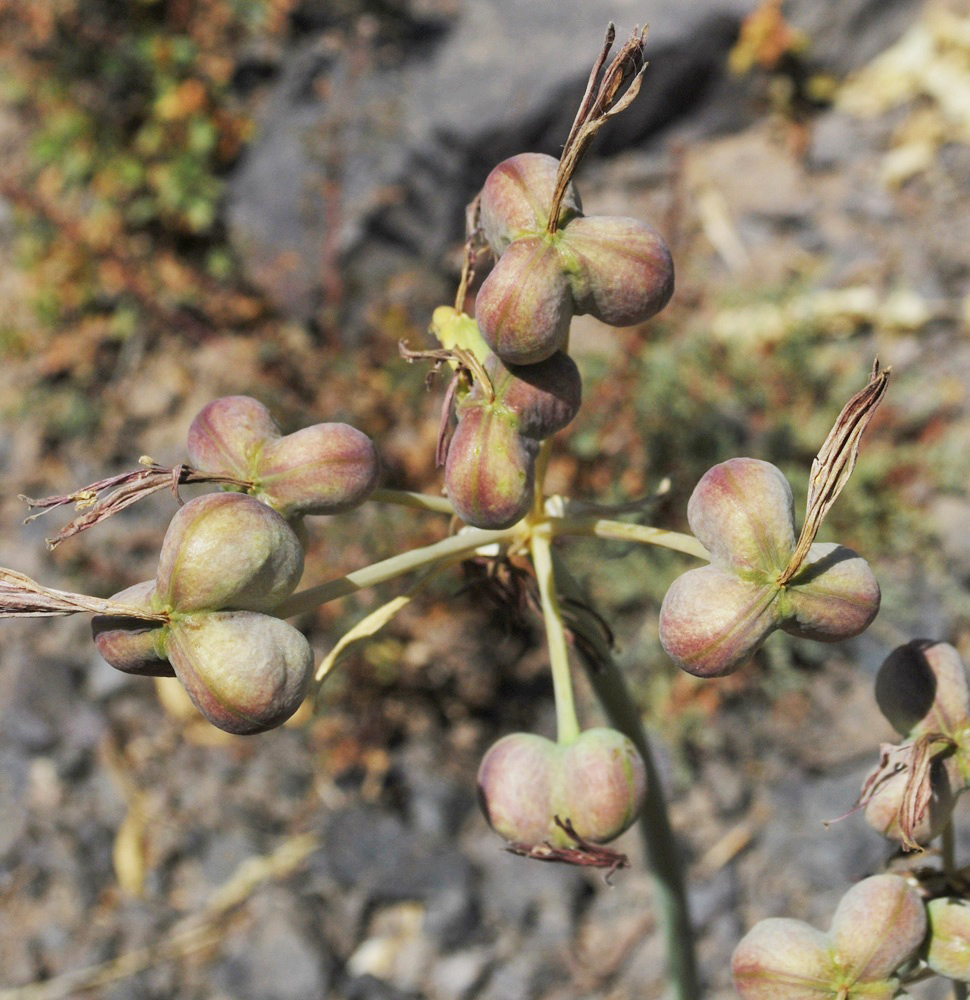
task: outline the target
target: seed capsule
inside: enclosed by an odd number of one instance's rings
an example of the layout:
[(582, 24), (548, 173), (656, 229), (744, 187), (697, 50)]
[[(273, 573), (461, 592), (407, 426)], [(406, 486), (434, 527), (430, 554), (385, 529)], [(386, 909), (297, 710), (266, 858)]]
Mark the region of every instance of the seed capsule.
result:
[(533, 734), (515, 733), (502, 738), (487, 752), (481, 764), (478, 777), (479, 800), (489, 824), (508, 841), (531, 846), (547, 843), (555, 847), (575, 846), (573, 840), (555, 821), (569, 822), (582, 839), (601, 844), (616, 838), (632, 824), (642, 805), (646, 790), (646, 770), (642, 759), (631, 741), (619, 732), (601, 727), (582, 732), (572, 744), (562, 745)]
[(507, 413), (501, 407), (464, 407), (449, 447), (445, 471), (445, 483), (449, 499), (459, 517), (468, 524), (478, 527), (499, 530), (510, 526), (526, 515), (532, 503), (534, 491), (534, 466), (539, 447), (537, 442), (520, 434)]
[(565, 346), (571, 321), (575, 311), (569, 287), (557, 249), (558, 238), (541, 235), (522, 237), (509, 244), (503, 255), (483, 283), (477, 295), (475, 313), (483, 338), (492, 350), (507, 364), (528, 365), (543, 361)]
[(229, 733), (244, 735), (257, 733), (279, 726), (299, 708), (308, 690), (313, 668), (313, 655), (304, 636), (287, 623), (270, 616), (248, 611), (205, 612), (179, 618), (169, 628), (167, 652), (176, 674), (196, 706), (212, 724)]
[(621, 327), (646, 322), (666, 306), (674, 291), (674, 268), (669, 248), (658, 232), (644, 222), (629, 218), (594, 216), (573, 219), (565, 229), (560, 254), (567, 263), (570, 287), (577, 315), (588, 314), (610, 325)]
[(938, 975), (964, 982), (970, 981), (970, 902), (960, 898), (943, 897), (931, 900), (927, 905), (929, 932), (925, 952), (926, 964)]
[[(491, 171), (482, 189), (480, 204), (480, 221), (486, 239), (495, 255), (500, 257), (512, 241), (526, 235), (538, 235), (545, 231), (554, 194), (559, 161), (545, 154), (523, 153), (505, 160)], [(582, 211), (578, 195), (571, 182), (562, 201), (558, 220), (560, 227)]]
[[(541, 441), (567, 426), (579, 411), (582, 392), (580, 375), (575, 363), (568, 355), (560, 351), (544, 361), (533, 365), (506, 365), (494, 354), (489, 355), (484, 364), (494, 395), (493, 406), (506, 408), (520, 435)], [(486, 389), (477, 381), (464, 405), (470, 407), (488, 405), (489, 401)]]
[(156, 592), (161, 605), (184, 612), (203, 610), (270, 610), (293, 592), (303, 573), (303, 551), (299, 540), (290, 525), (272, 509), (247, 495), (234, 493), (216, 493), (198, 497), (183, 506), (172, 519), (163, 542), (156, 582)]
[(922, 897), (904, 879), (894, 875), (878, 875), (859, 882), (844, 895), (836, 911), (829, 934), (824, 934), (801, 921), (787, 918), (770, 918), (755, 925), (737, 946), (732, 959), (732, 973), (736, 989), (743, 1000), (888, 1000), (900, 994), (896, 972), (914, 957), (927, 929)]
[[(173, 671), (164, 653), (164, 628), (155, 623), (122, 616), (94, 615), (91, 622), (93, 638), (99, 653), (110, 665), (125, 673), (147, 676), (173, 676)], [(145, 613), (154, 613), (157, 609), (154, 602), (155, 580), (150, 580), (134, 585), (113, 596), (110, 601), (145, 609)]]
[(256, 465), (257, 497), (287, 518), (338, 513), (356, 507), (366, 499), (377, 485), (380, 473), (379, 459), (373, 441), (358, 430), (344, 423), (320, 423), (267, 443), (260, 453)]
[(212, 401), (198, 413), (188, 430), (187, 451), (191, 464), (201, 471), (216, 475), (224, 475), (248, 481), (255, 475), (258, 457), (267, 442), (280, 437), (280, 428), (266, 407), (255, 399), (245, 396), (229, 396)]
[(793, 577), (780, 584), (796, 545), (791, 489), (780, 470), (760, 460), (737, 458), (714, 467), (700, 480), (688, 503), (688, 520), (695, 535), (710, 551), (711, 565), (688, 571), (671, 584), (660, 612), (660, 640), (667, 653), (684, 670), (707, 678), (731, 673), (746, 662), (773, 631), (780, 629), (798, 637), (830, 642), (851, 638), (866, 629), (880, 609), (880, 587), (866, 562), (849, 549), (830, 543), (814, 543)]

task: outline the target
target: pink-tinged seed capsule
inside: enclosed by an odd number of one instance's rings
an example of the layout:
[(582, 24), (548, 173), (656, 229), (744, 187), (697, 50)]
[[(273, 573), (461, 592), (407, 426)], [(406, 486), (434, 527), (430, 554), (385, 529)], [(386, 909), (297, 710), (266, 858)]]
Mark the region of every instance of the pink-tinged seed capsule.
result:
[(572, 299), (554, 238), (545, 236), (519, 238), (512, 242), (481, 286), (476, 299), (475, 314), (482, 336), (492, 351), (507, 364), (528, 365), (544, 361), (565, 346), (574, 309)]
[(505, 410), (484, 406), (464, 408), (449, 447), (445, 471), (445, 484), (449, 499), (459, 517), (469, 525), (497, 530), (511, 526), (527, 514), (533, 501), (535, 460), (538, 452), (538, 442), (519, 434)]
[(785, 568), (795, 544), (794, 512), (791, 488), (783, 473), (771, 463), (749, 458), (735, 458), (714, 466), (699, 481), (689, 500), (687, 514), (691, 529), (700, 542), (710, 551), (712, 564), (733, 567), (738, 570), (776, 575)]
[(927, 640), (915, 640), (894, 649), (881, 666), (876, 681), (876, 699), (883, 714), (899, 733), (907, 737), (933, 732), (951, 735), (970, 723), (970, 695), (965, 666), (957, 650), (949, 644)]
[(198, 709), (212, 724), (229, 733), (244, 735), (259, 733), (280, 725), (297, 710), (307, 694), (313, 670), (313, 656), (305, 637), (289, 624), (271, 616), (247, 611), (203, 612), (180, 618), (170, 626), (167, 639), (167, 652), (176, 674)]
[(559, 752), (556, 744), (540, 736), (524, 733), (515, 733), (504, 737), (492, 746), (483, 758), (478, 773), (478, 796), (483, 813), (493, 829), (508, 841), (532, 846), (543, 842), (555, 833), (551, 819), (554, 809), (555, 762)]
[[(146, 676), (174, 676), (173, 671), (164, 653), (164, 628), (156, 622), (142, 621), (125, 616), (94, 615), (91, 622), (93, 639), (100, 654), (111, 666), (125, 673)], [(135, 584), (113, 596), (110, 601), (143, 609), (147, 613), (155, 613), (157, 609), (154, 600), (155, 580)]]
[(585, 730), (574, 742), (562, 748), (560, 765), (561, 777), (561, 806), (564, 818), (568, 818), (579, 836), (594, 843), (606, 843), (616, 838), (633, 824), (642, 808), (646, 793), (647, 779), (644, 762), (633, 743), (623, 733), (604, 727)]
[(560, 254), (565, 263), (577, 314), (589, 314), (612, 326), (631, 326), (646, 322), (666, 306), (674, 292), (674, 268), (670, 251), (660, 234), (648, 224), (632, 218), (593, 216), (573, 219), (563, 230)]
[[(489, 173), (482, 190), (480, 201), (480, 223), (488, 244), (496, 256), (500, 256), (512, 241), (526, 235), (537, 235), (545, 231), (554, 195), (559, 160), (545, 154), (523, 153), (504, 160)], [(581, 212), (579, 197), (571, 182), (567, 187), (560, 210), (558, 221), (561, 227)]]
[(938, 975), (962, 982), (970, 982), (970, 902), (962, 898), (945, 897), (932, 900), (927, 904), (929, 932), (924, 951), (926, 964)]
[(184, 505), (172, 519), (163, 542), (156, 582), (156, 593), (163, 606), (185, 612), (201, 610), (271, 610), (293, 592), (303, 573), (303, 552), (300, 541), (286, 520), (267, 506), (246, 494), (218, 493), (201, 496)]
[(320, 423), (267, 443), (260, 453), (256, 465), (257, 488), (254, 494), (287, 519), (307, 515), (334, 514), (354, 508), (366, 500), (377, 484), (380, 474), (380, 465), (375, 445), (364, 433), (344, 423)]
[(280, 437), (282, 431), (266, 407), (255, 399), (245, 396), (230, 396), (215, 400), (203, 408), (195, 418), (189, 428), (187, 446), (190, 463), (199, 470), (214, 475), (224, 475), (248, 481), (255, 472), (257, 458), (266, 443)]
[(616, 838), (633, 824), (643, 804), (646, 791), (646, 768), (632, 741), (617, 731), (600, 727), (583, 732), (571, 744), (562, 745), (533, 734), (515, 733), (501, 739), (485, 754), (478, 775), (479, 802), (489, 823), (506, 840), (531, 847), (545, 843), (560, 848), (577, 846), (572, 838), (556, 820), (570, 824), (581, 839), (603, 844)]
[(716, 566), (705, 566), (688, 571), (675, 580), (664, 597), (659, 618), (659, 637), (664, 650), (680, 668), (693, 675), (708, 678), (730, 674), (748, 662), (767, 637), (779, 627), (776, 610), (777, 588), (745, 580)]

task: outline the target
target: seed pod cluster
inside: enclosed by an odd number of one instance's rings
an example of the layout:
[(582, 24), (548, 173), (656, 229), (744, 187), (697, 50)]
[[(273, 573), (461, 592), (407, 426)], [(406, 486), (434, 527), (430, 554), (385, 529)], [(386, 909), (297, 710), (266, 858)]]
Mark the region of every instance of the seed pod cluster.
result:
[(674, 283), (672, 257), (663, 239), (652, 227), (634, 218), (583, 216), (578, 195), (569, 183), (554, 226), (548, 225), (559, 162), (542, 154), (526, 153), (507, 159), (492, 170), (481, 192), (480, 208), (483, 233), (498, 261), (480, 289), (476, 301), (476, 318), (485, 341), (505, 363), (534, 364), (547, 358), (565, 346), (572, 316), (588, 314), (616, 327), (642, 323), (660, 311), (671, 298)]
[(569, 821), (580, 838), (602, 844), (616, 838), (633, 823), (643, 803), (646, 790), (646, 773), (643, 761), (630, 739), (615, 730), (600, 727), (585, 731), (572, 743), (561, 745), (534, 734), (514, 733), (500, 739), (484, 756), (478, 772), (479, 801), (489, 823), (505, 840), (530, 847), (545, 843), (555, 847), (571, 847), (571, 840), (556, 820)]
[(489, 382), (477, 381), (457, 407), (458, 425), (450, 443), (445, 472), (446, 489), (453, 507), (466, 523), (482, 528), (499, 529), (512, 525), (527, 513), (533, 501), (535, 463), (541, 440), (564, 428), (578, 412), (581, 400), (581, 383), (577, 366), (565, 352), (557, 352), (543, 362), (529, 366), (507, 365), (492, 353), (483, 365)]
[(188, 432), (188, 453), (191, 464), (204, 473), (229, 476), (251, 484), (250, 493), (289, 520), (307, 515), (334, 514), (353, 508), (363, 502), (377, 485), (381, 466), (372, 440), (356, 429), (344, 423), (319, 423), (284, 436), (266, 406), (247, 396), (229, 396), (211, 402), (196, 416)]
[(701, 478), (688, 503), (688, 520), (694, 534), (710, 552), (710, 565), (689, 571), (675, 580), (665, 596), (660, 613), (660, 640), (666, 652), (683, 670), (701, 677), (728, 675), (749, 660), (770, 634), (779, 629), (799, 637), (831, 642), (853, 637), (867, 628), (879, 610), (880, 587), (866, 562), (850, 549), (830, 543), (814, 543), (796, 574), (785, 584), (778, 583), (794, 550), (796, 539), (791, 489), (782, 472), (768, 462), (739, 457), (713, 467)]
[(216, 726), (230, 733), (251, 734), (278, 726), (296, 711), (307, 693), (313, 666), (312, 652), (302, 633), (269, 612), (294, 591), (303, 573), (303, 548), (293, 528), (279, 513), (253, 497), (235, 492), (201, 496), (180, 507), (164, 537), (156, 578), (123, 591), (113, 600), (145, 610), (147, 614), (165, 613), (167, 621), (161, 625), (130, 618), (95, 616), (91, 625), (97, 649), (112, 666), (132, 674), (178, 677), (201, 713)]
[(900, 984), (896, 972), (916, 955), (926, 933), (926, 913), (920, 894), (898, 875), (875, 875), (856, 884), (844, 895), (837, 908), (829, 932), (824, 933), (799, 920), (773, 917), (757, 923), (738, 945), (731, 961), (735, 987), (742, 1000), (853, 1000), (897, 997)]

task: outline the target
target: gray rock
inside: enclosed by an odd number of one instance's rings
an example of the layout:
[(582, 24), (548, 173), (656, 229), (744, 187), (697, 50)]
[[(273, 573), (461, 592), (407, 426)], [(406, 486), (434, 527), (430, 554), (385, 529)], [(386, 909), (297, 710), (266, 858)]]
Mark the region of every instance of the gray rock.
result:
[[(465, 0), (440, 42), (410, 45), (399, 64), (356, 76), (347, 57), (320, 35), (292, 51), (260, 114), (260, 131), (229, 183), (226, 220), (247, 275), (286, 315), (309, 320), (320, 305), (322, 288), (373, 289), (389, 273), (420, 265), (435, 267), (461, 234), (465, 206), (496, 162), (526, 149), (559, 154), (607, 22), (614, 21), (621, 40), (645, 12), (634, 0), (607, 0), (565, 5), (549, 0), (525, 4), (515, 0)], [(723, 76), (723, 63), (743, 17), (755, 7), (755, 0), (657, 0), (650, 10), (649, 69), (634, 109), (616, 119), (598, 140), (598, 156), (643, 143), (692, 111), (692, 130), (713, 131), (740, 124), (738, 85)], [(921, 6), (913, 0), (800, 1), (791, 5), (790, 19), (810, 35), (812, 58), (841, 72), (862, 62), (897, 38)], [(713, 113), (697, 113), (705, 100)]]
[(366, 974), (349, 980), (344, 988), (343, 993), (347, 1000), (421, 1000), (420, 995), (410, 991), (401, 990), (390, 984), (370, 974)]
[(444, 912), (456, 913), (454, 900), (471, 894), (474, 881), (474, 872), (470, 863), (454, 846), (411, 830), (395, 817), (372, 808), (361, 807), (346, 809), (332, 816), (326, 832), (327, 849), (324, 860), (331, 877), (340, 885), (358, 887), (367, 893), (372, 904), (409, 900), (438, 901)]
[[(231, 236), (248, 276), (284, 313), (306, 319), (314, 313), (322, 284), (335, 277), (321, 272), (332, 263), (334, 247), (357, 262), (342, 279), (353, 283), (357, 274), (375, 281), (374, 266), (388, 266), (387, 248), (403, 248), (404, 256), (434, 263), (461, 233), (464, 208), (492, 166), (507, 156), (527, 148), (556, 154), (567, 132), (608, 21), (615, 20), (621, 41), (644, 14), (633, 0), (562, 5), (549, 1), (525, 4), (510, 0), (463, 3), (453, 27), (442, 42), (395, 67), (350, 81), (344, 57), (311, 40), (291, 55), (261, 114), (260, 132), (229, 184), (227, 216)], [(634, 113), (619, 117), (601, 140), (601, 151), (610, 152), (642, 141), (681, 114), (707, 91), (752, 0), (704, 0), (688, 5), (666, 0), (655, 4), (648, 50), (652, 63)], [(332, 231), (336, 206), (321, 197), (324, 184), (338, 185), (340, 231)], [(313, 81), (326, 78), (329, 103), (318, 96)], [(378, 251), (360, 255), (364, 238)]]
[(330, 958), (319, 941), (309, 935), (295, 913), (292, 896), (276, 887), (259, 892), (246, 906), (253, 920), (245, 929), (231, 936), (226, 943), (226, 956), (214, 971), (215, 985), (241, 1000), (291, 1000), (296, 997), (312, 1000), (325, 997), (330, 985)]

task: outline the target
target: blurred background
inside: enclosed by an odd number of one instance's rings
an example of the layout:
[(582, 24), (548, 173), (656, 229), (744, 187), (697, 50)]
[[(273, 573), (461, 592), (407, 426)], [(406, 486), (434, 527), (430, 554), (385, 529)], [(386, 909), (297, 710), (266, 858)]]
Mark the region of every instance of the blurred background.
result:
[[(559, 153), (609, 19), (621, 38), (647, 20), (649, 67), (637, 102), (602, 132), (576, 180), (587, 212), (637, 216), (658, 227), (674, 251), (678, 287), (671, 305), (645, 328), (616, 331), (580, 318), (572, 341), (586, 396), (580, 418), (557, 440), (548, 483), (553, 491), (613, 504), (671, 487), (647, 512), (648, 522), (684, 530), (686, 498), (708, 466), (739, 454), (773, 461), (789, 475), (801, 511), (810, 463), (845, 400), (864, 384), (874, 356), (895, 369), (888, 396), (866, 435), (858, 468), (822, 531), (870, 559), (884, 591), (883, 611), (866, 636), (831, 648), (774, 636), (753, 664), (729, 679), (701, 683), (673, 670), (656, 640), (659, 600), (688, 559), (619, 544), (570, 543), (563, 553), (607, 622), (658, 749), (688, 872), (707, 997), (730, 998), (730, 950), (755, 919), (788, 914), (824, 924), (850, 881), (881, 869), (892, 849), (856, 816), (822, 827), (851, 809), (880, 742), (893, 737), (872, 700), (872, 676), (889, 649), (914, 637), (945, 639), (970, 654), (970, 342), (970, 8), (956, 0), (620, 0), (564, 5), (552, 0), (0, 0), (0, 562), (56, 587), (105, 596), (154, 575), (159, 543), (176, 501), (163, 493), (47, 553), (43, 540), (70, 516), (61, 511), (23, 526), (25, 496), (63, 493), (151, 458), (179, 464), (190, 419), (212, 397), (247, 392), (269, 405), (286, 431), (323, 420), (347, 420), (377, 440), (389, 486), (439, 493), (434, 447), (444, 386), (398, 358), (398, 341), (425, 348), (431, 309), (455, 297), (466, 206), (496, 162), (522, 150)], [(0, 997), (478, 1000), (662, 997), (663, 958), (636, 836), (621, 841), (634, 863), (608, 887), (599, 875), (508, 856), (475, 807), (474, 774), (483, 751), (501, 734), (525, 728), (551, 735), (555, 721), (539, 623), (497, 602), (474, 568), (441, 579), (329, 679), (316, 701), (282, 730), (246, 740), (215, 732), (168, 686), (114, 672), (97, 657), (82, 619), (3, 623), (0, 647)], [(326, 579), (445, 533), (441, 517), (373, 505), (311, 526), (307, 580)], [(325, 607), (299, 621), (321, 657), (355, 621), (403, 588), (391, 586)], [(581, 717), (599, 720), (591, 695), (580, 686)]]

